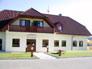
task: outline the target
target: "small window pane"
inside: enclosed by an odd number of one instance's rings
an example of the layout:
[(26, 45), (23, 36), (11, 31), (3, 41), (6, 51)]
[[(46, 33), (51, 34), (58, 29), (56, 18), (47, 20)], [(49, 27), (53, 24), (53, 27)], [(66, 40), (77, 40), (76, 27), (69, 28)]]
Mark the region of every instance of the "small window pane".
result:
[(82, 47), (83, 47), (83, 41), (79, 41), (79, 46)]
[(55, 40), (54, 43), (54, 47), (59, 47), (59, 40)]
[(30, 26), (30, 20), (25, 20), (25, 24), (26, 26)]
[(41, 20), (39, 23), (39, 27), (42, 27), (42, 23), (43, 24)]
[(49, 41), (47, 40), (43, 40), (43, 44), (42, 47), (47, 47), (49, 43)]
[(2, 44), (2, 39), (0, 39), (0, 44)]
[(73, 41), (73, 46), (76, 47), (77, 47), (77, 41)]
[(13, 42), (12, 47), (19, 47), (19, 39), (13, 39), (12, 44)]
[(31, 46), (31, 43), (29, 42), (31, 42), (28, 38), (27, 41), (27, 46)]
[(63, 27), (59, 26), (57, 27), (60, 32), (62, 29), (62, 28)]
[(66, 41), (62, 41), (62, 47), (66, 47)]
[(25, 26), (25, 20), (20, 20), (20, 26)]
[(35, 21), (31, 24), (34, 26), (42, 27), (43, 26), (43, 22), (41, 21)]

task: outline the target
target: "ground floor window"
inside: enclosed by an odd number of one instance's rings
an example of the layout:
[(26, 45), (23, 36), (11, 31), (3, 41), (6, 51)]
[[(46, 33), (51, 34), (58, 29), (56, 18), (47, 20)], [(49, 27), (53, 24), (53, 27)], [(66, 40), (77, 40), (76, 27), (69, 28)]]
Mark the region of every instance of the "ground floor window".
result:
[(59, 40), (54, 40), (54, 47), (59, 47)]
[(47, 40), (43, 40), (42, 43), (42, 47), (47, 47), (49, 45), (49, 41)]
[(73, 41), (73, 47), (77, 47), (77, 41)]
[(2, 50), (2, 39), (0, 39), (0, 50)]
[(62, 47), (66, 47), (66, 40), (63, 40), (62, 43)]
[(19, 39), (13, 39), (12, 42), (12, 47), (19, 47), (20, 41)]
[(82, 47), (83, 47), (83, 41), (79, 41), (79, 46)]

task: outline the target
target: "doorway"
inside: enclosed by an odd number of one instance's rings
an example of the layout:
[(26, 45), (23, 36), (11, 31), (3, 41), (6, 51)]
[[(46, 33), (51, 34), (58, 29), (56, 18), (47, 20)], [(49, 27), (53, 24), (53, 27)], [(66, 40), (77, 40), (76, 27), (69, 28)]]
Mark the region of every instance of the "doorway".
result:
[(0, 50), (2, 50), (2, 39), (0, 39)]
[[(27, 39), (27, 45), (26, 52), (32, 52), (30, 51), (36, 52), (36, 39)], [(32, 49), (33, 49), (33, 50), (32, 51)]]

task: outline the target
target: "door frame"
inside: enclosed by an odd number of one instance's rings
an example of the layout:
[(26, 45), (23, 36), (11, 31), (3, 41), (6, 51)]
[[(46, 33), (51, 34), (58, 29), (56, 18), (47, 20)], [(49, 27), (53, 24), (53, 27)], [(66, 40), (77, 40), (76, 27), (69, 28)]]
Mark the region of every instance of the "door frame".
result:
[[(27, 39), (26, 43), (27, 42), (26, 46), (27, 44), (26, 51), (27, 52), (31, 52), (32, 51), (31, 48), (32, 47), (34, 48), (33, 52), (36, 52), (36, 43), (36, 39), (31, 39)], [(35, 42), (35, 45), (33, 46), (32, 45), (32, 41)], [(30, 45), (28, 45), (28, 40), (29, 40)]]

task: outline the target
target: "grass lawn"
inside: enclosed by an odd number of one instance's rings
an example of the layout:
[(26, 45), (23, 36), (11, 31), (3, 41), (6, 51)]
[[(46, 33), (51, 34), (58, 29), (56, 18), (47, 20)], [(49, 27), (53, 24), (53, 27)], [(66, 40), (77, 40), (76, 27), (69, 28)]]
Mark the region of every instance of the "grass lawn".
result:
[(37, 58), (35, 56), (31, 57), (30, 56), (32, 55), (29, 53), (0, 53), (0, 58), (6, 58), (6, 59), (11, 58)]
[(57, 57), (75, 57), (88, 56), (92, 56), (92, 51), (90, 50), (86, 50), (88, 51), (67, 51), (63, 54), (60, 55), (62, 56), (57, 55), (59, 54), (53, 53), (47, 53), (49, 54)]

